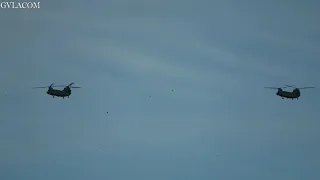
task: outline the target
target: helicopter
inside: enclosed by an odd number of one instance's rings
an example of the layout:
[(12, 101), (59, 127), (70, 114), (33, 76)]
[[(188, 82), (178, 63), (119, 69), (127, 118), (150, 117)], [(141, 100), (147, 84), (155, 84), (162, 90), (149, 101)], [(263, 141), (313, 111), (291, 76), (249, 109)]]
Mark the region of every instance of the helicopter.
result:
[[(301, 95), (300, 89), (301, 91), (301, 89), (305, 89), (316, 88), (314, 87), (304, 87), (298, 88), (294, 86), (290, 85), (286, 85), (283, 87), (278, 87), (280, 88), (272, 87), (266, 87), (264, 88), (272, 89), (276, 89), (278, 90), (276, 94), (276, 95), (281, 97), (283, 100), (284, 98), (291, 99), (296, 99), (298, 100)], [(291, 91), (285, 91), (281, 89), (285, 88), (289, 88), (287, 87), (294, 88), (293, 91), (289, 92)]]
[[(48, 88), (47, 93), (47, 94), (52, 96), (54, 98), (55, 96), (64, 98), (67, 97), (68, 97), (68, 99), (71, 94), (71, 88), (79, 88), (81, 87), (77, 87), (71, 86), (75, 83), (70, 83), (70, 84), (66, 86), (58, 85), (54, 85), (55, 83), (52, 84), (48, 86), (42, 87), (34, 87), (34, 89), (37, 88)], [(64, 87), (64, 89), (62, 90), (55, 89), (52, 87)]]

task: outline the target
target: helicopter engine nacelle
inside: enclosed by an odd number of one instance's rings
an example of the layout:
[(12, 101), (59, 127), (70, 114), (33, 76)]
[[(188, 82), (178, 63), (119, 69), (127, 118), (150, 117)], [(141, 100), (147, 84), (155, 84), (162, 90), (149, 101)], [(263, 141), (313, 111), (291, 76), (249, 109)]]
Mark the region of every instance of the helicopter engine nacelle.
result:
[(293, 93), (298, 97), (301, 95), (300, 90), (297, 88), (293, 90)]
[(53, 90), (54, 89), (50, 88), (47, 90), (47, 94), (51, 94)]
[(69, 93), (71, 93), (71, 89), (69, 87), (65, 87), (64, 90), (65, 91)]
[(278, 88), (278, 90), (276, 94), (279, 95), (280, 93), (281, 91), (282, 93), (282, 89), (280, 88)]

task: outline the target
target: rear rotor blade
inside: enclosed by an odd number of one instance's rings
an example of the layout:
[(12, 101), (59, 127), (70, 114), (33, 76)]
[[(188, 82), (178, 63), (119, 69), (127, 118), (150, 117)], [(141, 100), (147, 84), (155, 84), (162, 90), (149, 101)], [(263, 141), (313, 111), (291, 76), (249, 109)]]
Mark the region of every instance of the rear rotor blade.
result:
[(305, 89), (316, 88), (314, 87), (300, 87), (302, 88), (298, 87), (297, 87), (293, 85), (287, 85), (285, 86), (290, 87), (300, 89)]
[(284, 86), (295, 88), (297, 86), (291, 85), (286, 85)]
[(75, 83), (70, 83), (70, 84), (66, 86), (67, 85), (55, 85), (51, 87), (64, 87), (75, 88), (79, 88), (81, 87), (71, 86)]
[(316, 88), (314, 87), (304, 87), (300, 88), (297, 89), (307, 89)]

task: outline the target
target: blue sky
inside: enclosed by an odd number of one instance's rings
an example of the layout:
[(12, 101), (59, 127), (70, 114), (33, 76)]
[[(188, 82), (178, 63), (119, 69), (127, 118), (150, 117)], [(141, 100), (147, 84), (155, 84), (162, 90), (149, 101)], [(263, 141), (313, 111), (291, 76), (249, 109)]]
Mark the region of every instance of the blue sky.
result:
[[(319, 1), (263, 1), (243, 0), (203, 1), (179, 0), (145, 1), (141, 0), (75, 1), (58, 1), (41, 1), (41, 9), (26, 10), (0, 9), (1, 37), (0, 81), (2, 85), (0, 107), (0, 179), (21, 180), (71, 180), (105, 179), (120, 180), (135, 179), (144, 180), (210, 180), (214, 179), (265, 180), (316, 180), (320, 179), (319, 108), (320, 100), (317, 89), (303, 91), (299, 101), (283, 100), (276, 96), (274, 90), (265, 90), (264, 86), (281, 86), (288, 84), (319, 87), (320, 47)], [(32, 86), (45, 86), (52, 83), (67, 84), (74, 82), (83, 89), (75, 89), (70, 99), (54, 99), (46, 94), (45, 89), (32, 90)]]

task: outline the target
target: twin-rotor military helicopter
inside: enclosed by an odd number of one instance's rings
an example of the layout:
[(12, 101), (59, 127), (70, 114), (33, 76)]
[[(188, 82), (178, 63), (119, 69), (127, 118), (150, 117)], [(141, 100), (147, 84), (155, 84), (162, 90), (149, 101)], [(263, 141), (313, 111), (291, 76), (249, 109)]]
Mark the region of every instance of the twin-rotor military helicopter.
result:
[[(81, 88), (79, 87), (71, 86), (75, 83), (70, 83), (70, 84), (66, 86), (58, 85), (54, 85), (54, 83), (48, 86), (42, 87), (33, 87), (36, 88), (48, 88), (47, 93), (47, 94), (52, 96), (54, 99), (55, 95), (57, 97), (62, 97), (64, 99), (66, 97), (70, 98), (68, 97), (70, 96), (72, 91), (71, 92), (71, 88)], [(64, 87), (64, 89), (62, 90), (55, 89), (52, 87)]]
[[(281, 97), (283, 100), (284, 98), (291, 99), (296, 99), (298, 100), (301, 95), (300, 89), (305, 89), (316, 88), (314, 87), (306, 87), (298, 88), (294, 86), (289, 85), (285, 85), (285, 87), (278, 87), (280, 88), (272, 87), (266, 87), (264, 88), (273, 89), (277, 89), (277, 91), (276, 95)], [(289, 88), (287, 87), (294, 88), (292, 91), (285, 91), (281, 89), (285, 88)]]
[[(299, 99), (299, 98), (301, 95), (300, 89), (305, 89), (316, 88), (314, 87), (304, 87), (298, 88), (294, 86), (290, 85), (286, 85), (283, 87), (266, 87), (264, 88), (273, 89), (277, 89), (277, 91), (276, 95), (281, 97), (283, 100), (284, 98), (291, 99)], [(62, 97), (64, 100), (65, 96), (69, 98), (72, 93), (71, 88), (81, 88), (79, 87), (71, 86), (75, 83), (70, 83), (70, 84), (66, 86), (58, 85), (54, 85), (54, 82), (53, 84), (43, 87), (33, 87), (36, 88), (48, 88), (47, 93), (47, 94), (52, 96), (54, 99), (55, 95), (57, 97)], [(284, 91), (283, 89), (288, 87), (293, 88), (295, 88), (291, 91)], [(52, 87), (64, 87), (64, 89), (62, 90), (55, 89)]]

